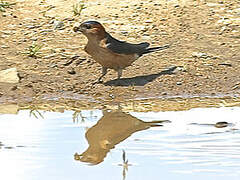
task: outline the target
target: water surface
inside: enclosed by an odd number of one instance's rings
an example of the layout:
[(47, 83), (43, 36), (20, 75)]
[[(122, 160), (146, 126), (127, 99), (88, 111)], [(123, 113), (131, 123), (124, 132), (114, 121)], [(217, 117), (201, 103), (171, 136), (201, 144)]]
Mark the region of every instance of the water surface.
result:
[[(78, 179), (92, 180), (99, 179), (126, 179), (130, 180), (161, 179), (201, 179), (205, 178), (210, 179), (240, 179), (240, 140), (239, 121), (240, 107), (224, 107), (219, 108), (194, 109), (187, 111), (149, 112), (135, 112), (127, 113), (119, 111), (84, 110), (80, 112), (68, 111), (62, 113), (43, 111), (33, 111), (29, 110), (19, 111), (17, 115), (0, 114), (0, 167), (1, 171), (0, 175), (2, 179), (13, 180), (30, 180), (55, 179), (62, 180), (69, 179), (73, 180)], [(216, 123), (223, 123), (223, 126), (216, 127)]]

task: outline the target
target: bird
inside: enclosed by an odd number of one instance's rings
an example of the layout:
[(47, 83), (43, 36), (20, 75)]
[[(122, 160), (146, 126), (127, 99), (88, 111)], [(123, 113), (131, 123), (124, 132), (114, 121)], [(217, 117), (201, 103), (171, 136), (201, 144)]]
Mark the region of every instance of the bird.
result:
[(73, 32), (80, 32), (87, 37), (88, 41), (84, 49), (86, 53), (90, 55), (94, 60), (102, 66), (102, 74), (98, 79), (97, 83), (101, 82), (102, 78), (107, 74), (107, 69), (114, 69), (118, 74), (118, 79), (122, 78), (122, 70), (131, 65), (132, 63), (143, 55), (157, 51), (166, 49), (170, 47), (168, 44), (163, 46), (149, 48), (150, 43), (146, 42), (143, 42), (136, 44), (129, 43), (125, 41), (121, 41), (111, 36), (105, 29), (102, 24), (97, 21), (86, 21), (73, 27)]

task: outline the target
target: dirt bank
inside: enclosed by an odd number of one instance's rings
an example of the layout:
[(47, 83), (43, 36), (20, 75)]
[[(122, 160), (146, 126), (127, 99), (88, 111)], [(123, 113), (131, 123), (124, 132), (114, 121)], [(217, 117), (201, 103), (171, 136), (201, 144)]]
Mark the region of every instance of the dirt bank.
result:
[[(164, 98), (181, 97), (226, 96), (235, 97), (240, 95), (240, 17), (239, 0), (223, 1), (192, 1), (161, 1), (157, 0), (137, 1), (124, 0), (118, 1), (100, 1), (88, 0), (84, 1), (85, 8), (79, 17), (73, 16), (72, 6), (76, 1), (57, 0), (53, 1), (31, 1), (17, 0), (15, 5), (13, 5), (4, 12), (0, 12), (0, 70), (11, 68), (17, 68), (20, 80), (16, 84), (0, 83), (0, 102), (16, 102), (20, 103), (42, 99), (51, 99), (56, 100), (60, 98), (79, 99), (90, 102), (121, 102), (135, 99), (159, 97)], [(123, 72), (123, 77), (120, 81), (116, 80), (117, 74), (111, 70), (104, 79), (104, 84), (93, 84), (101, 73), (101, 66), (93, 61), (83, 50), (86, 40), (85, 36), (72, 32), (74, 22), (80, 22), (93, 19), (103, 23), (106, 28), (114, 37), (135, 43), (144, 41), (151, 42), (153, 46), (171, 44), (170, 48), (164, 51), (150, 54), (141, 58)], [(42, 47), (36, 56), (30, 57), (29, 48), (33, 43)]]

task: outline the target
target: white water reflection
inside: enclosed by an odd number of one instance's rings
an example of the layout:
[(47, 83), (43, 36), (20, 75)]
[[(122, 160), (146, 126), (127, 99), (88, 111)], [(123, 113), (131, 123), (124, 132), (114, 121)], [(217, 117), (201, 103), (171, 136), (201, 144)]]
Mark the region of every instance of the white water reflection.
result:
[[(107, 179), (122, 179), (122, 167), (116, 165), (122, 162), (122, 150), (125, 150), (129, 164), (133, 164), (126, 173), (126, 179), (131, 180), (140, 179), (200, 179), (204, 178), (211, 179), (239, 179), (240, 175), (240, 144), (239, 121), (240, 107), (229, 108), (194, 109), (189, 111), (173, 112), (167, 112), (129, 113), (133, 116), (122, 114), (122, 118), (130, 118), (139, 125), (142, 121), (170, 120), (172, 123), (165, 123), (160, 127), (153, 127), (149, 129), (134, 131), (132, 135), (123, 141), (118, 143), (107, 152), (104, 161), (97, 165), (93, 166), (89, 166), (84, 163), (74, 160), (74, 153), (83, 153), (89, 147), (88, 142), (85, 138), (85, 133), (95, 125), (95, 129), (100, 117), (102, 122), (105, 115), (100, 110), (94, 111), (81, 111), (78, 121), (73, 121), (73, 111), (65, 111), (64, 113), (46, 112), (41, 111), (43, 118), (36, 118), (33, 116), (29, 116), (30, 111), (21, 111), (16, 115), (0, 115), (0, 159), (1, 179), (14, 180), (56, 179), (60, 180), (67, 179)], [(213, 125), (218, 122), (228, 122), (229, 126), (222, 128), (217, 128)]]

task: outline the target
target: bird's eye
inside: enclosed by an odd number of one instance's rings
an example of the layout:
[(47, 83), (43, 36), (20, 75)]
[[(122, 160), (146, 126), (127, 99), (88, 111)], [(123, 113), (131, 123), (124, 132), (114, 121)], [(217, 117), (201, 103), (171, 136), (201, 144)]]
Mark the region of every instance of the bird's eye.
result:
[(90, 24), (86, 24), (83, 26), (87, 29), (91, 29), (91, 25)]

